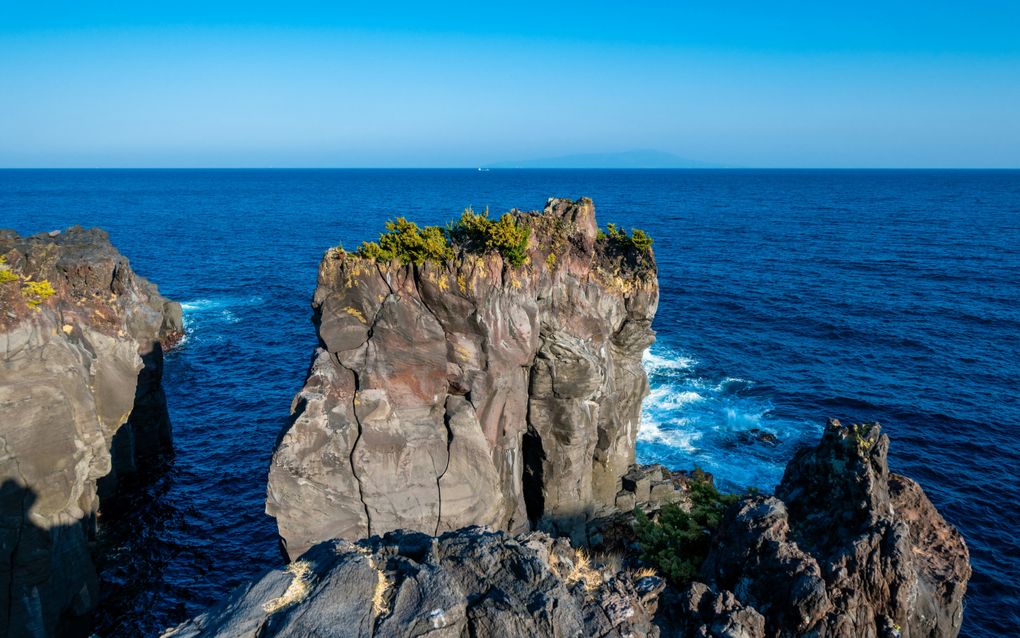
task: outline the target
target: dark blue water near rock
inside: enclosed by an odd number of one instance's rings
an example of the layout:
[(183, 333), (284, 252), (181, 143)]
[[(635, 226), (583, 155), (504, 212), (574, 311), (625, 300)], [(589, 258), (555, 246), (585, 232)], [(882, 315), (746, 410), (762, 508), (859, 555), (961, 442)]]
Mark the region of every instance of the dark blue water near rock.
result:
[(443, 223), (464, 208), (541, 208), (547, 196), (593, 196), (600, 221), (644, 228), (654, 236), (662, 293), (656, 324), (660, 339), (645, 359), (654, 389), (645, 410), (638, 457), (680, 468), (699, 465), (715, 473), (726, 488), (773, 487), (797, 445), (815, 441), (825, 417), (881, 421), (892, 438), (891, 464), (920, 482), (945, 517), (964, 531), (976, 568), (967, 599), (965, 636), (1015, 635), (1020, 624), (1020, 386), (1020, 172), (908, 171), (463, 171), (0, 171), (0, 225), (28, 234), (78, 224), (104, 227), (133, 266), (186, 308), (187, 340), (168, 357), (166, 384), (178, 452), (170, 470), (144, 489), (133, 522), (109, 524), (103, 540), (110, 554), (102, 569), (107, 599), (96, 625), (100, 636), (153, 635), (195, 613), (262, 569), (280, 562), (273, 521), (262, 513), (269, 456), (317, 343), (308, 308), (323, 250), (342, 242), (349, 248), (376, 234), (386, 218), (400, 214), (424, 223)]

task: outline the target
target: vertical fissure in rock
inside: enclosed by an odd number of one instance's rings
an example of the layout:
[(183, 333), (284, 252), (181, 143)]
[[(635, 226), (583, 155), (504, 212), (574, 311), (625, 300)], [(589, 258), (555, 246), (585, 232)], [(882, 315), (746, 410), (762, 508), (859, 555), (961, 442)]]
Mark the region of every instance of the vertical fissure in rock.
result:
[(544, 493), (544, 471), (543, 467), (546, 457), (540, 436), (534, 426), (529, 423), (527, 430), (523, 435), (522, 440), (523, 473), (522, 480), (522, 490), (527, 515), (533, 529), (537, 527), (538, 521), (543, 517), (545, 504)]
[(376, 263), (376, 269), (379, 274), (381, 279), (386, 285), (389, 290), (390, 295), (395, 293), (392, 286), (383, 271), (382, 266), (378, 263)]
[(447, 460), (446, 465), (441, 473), (437, 474), (436, 484), (437, 483), (438, 510), (436, 527), (434, 535), (438, 536), (440, 527), (442, 520), (442, 494), (441, 481), (450, 467), (451, 461), (451, 447), (454, 436), (450, 421), (451, 420), (449, 402), (449, 397), (447, 397), (443, 420), (447, 435)]
[(358, 484), (359, 498), (365, 511), (367, 530), (366, 536), (371, 536), (371, 519), (369, 507), (364, 497), (364, 491), (362, 481), (357, 471), (354, 457), (357, 447), (361, 440), (363, 432), (361, 423), (357, 413), (357, 399), (360, 388), (360, 380), (357, 371), (344, 365), (340, 360), (338, 354), (333, 354), (334, 359), (339, 366), (350, 371), (354, 379), (354, 391), (352, 399), (352, 414), (358, 429), (358, 433), (354, 443), (351, 448), (349, 459), (352, 474)]

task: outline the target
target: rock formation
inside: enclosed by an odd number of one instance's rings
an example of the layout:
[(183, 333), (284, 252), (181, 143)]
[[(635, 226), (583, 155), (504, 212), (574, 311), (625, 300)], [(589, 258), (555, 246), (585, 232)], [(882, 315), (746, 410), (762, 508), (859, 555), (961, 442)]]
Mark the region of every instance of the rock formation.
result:
[(159, 295), (156, 287), (132, 272), (127, 260), (114, 249), (103, 231), (77, 228), (24, 238), (8, 230), (0, 233), (0, 478), (0, 636), (53, 636), (62, 622), (88, 611), (97, 603), (97, 581), (88, 546), (95, 532), (100, 492), (105, 499), (115, 493), (117, 475), (137, 470), (139, 464), (170, 449), (171, 434), (161, 382), (163, 348), (182, 336), (181, 307)]
[(270, 471), (267, 510), (275, 519), (292, 559), (320, 541), (339, 537), (353, 539), (401, 528), (435, 534), (477, 523), (516, 532), (532, 527), (578, 535), (594, 512), (614, 504), (624, 475), (633, 461), (641, 402), (649, 389), (640, 358), (655, 336), (650, 327), (659, 296), (652, 251), (598, 230), (591, 200), (550, 200), (542, 213), (511, 212), (515, 223), (530, 229), (524, 262), (517, 268), (497, 251), (471, 249), (453, 242), (450, 259), (418, 263), (384, 262), (340, 249), (330, 250), (321, 263), (313, 305), (320, 343), (304, 387), (293, 403), (293, 421), (276, 447)]
[[(615, 566), (589, 559), (565, 538), (554, 539), (539, 531), (516, 536), (476, 526), (436, 536), (399, 530), (353, 543), (344, 539), (319, 543), (284, 570), (272, 570), (203, 614), (167, 633), (165, 638), (424, 635), (437, 636), (657, 636), (712, 638), (951, 638), (960, 632), (963, 597), (970, 574), (968, 551), (959, 533), (941, 518), (915, 482), (887, 471), (888, 440), (876, 425), (845, 427), (831, 420), (818, 447), (802, 449), (790, 463), (776, 496), (747, 495), (729, 508), (701, 570), (700, 580), (680, 589), (667, 587), (658, 576), (633, 570), (635, 555), (626, 542), (615, 544)], [(653, 509), (671, 501), (690, 509), (692, 476), (656, 466), (633, 466), (622, 482), (629, 488), (617, 498)], [(610, 518), (622, 522), (629, 514), (619, 511)], [(655, 487), (672, 482), (675, 492)]]
[(847, 427), (830, 420), (818, 447), (801, 449), (789, 464), (774, 497), (760, 496), (747, 497), (731, 508), (700, 574), (706, 582), (692, 585), (673, 611), (686, 636), (720, 636), (775, 637), (816, 636), (828, 638), (938, 638), (957, 636), (962, 622), (963, 598), (971, 572), (968, 549), (960, 533), (942, 518), (915, 481), (890, 473), (887, 466), (888, 438), (874, 425)]
[(564, 539), (554, 540), (540, 531), (513, 537), (506, 533), (473, 527), (435, 537), (405, 530), (353, 543), (345, 541), (324, 542), (312, 548), (286, 570), (272, 570), (253, 583), (238, 588), (227, 600), (167, 634), (163, 638), (231, 637), (236, 638), (420, 636), (459, 638), (463, 636), (659, 636), (659, 631), (651, 622), (664, 582), (659, 578), (620, 571), (592, 562)]

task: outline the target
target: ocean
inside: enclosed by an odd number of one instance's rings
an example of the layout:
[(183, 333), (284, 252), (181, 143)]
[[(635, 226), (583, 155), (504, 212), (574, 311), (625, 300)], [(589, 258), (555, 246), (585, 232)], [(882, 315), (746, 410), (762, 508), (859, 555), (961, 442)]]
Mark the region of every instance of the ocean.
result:
[(282, 561), (273, 521), (263, 513), (268, 461), (317, 342), (309, 308), (319, 260), (327, 248), (341, 244), (349, 248), (376, 236), (386, 219), (402, 215), (420, 223), (443, 224), (469, 205), (476, 210), (541, 209), (548, 196), (593, 197), (599, 222), (646, 229), (654, 239), (661, 289), (656, 342), (644, 359), (653, 389), (645, 403), (637, 453), (640, 461), (711, 471), (724, 489), (773, 488), (797, 446), (815, 442), (827, 417), (881, 422), (891, 438), (890, 466), (919, 481), (942, 514), (962, 531), (971, 549), (974, 571), (966, 601), (964, 636), (1015, 635), (1020, 619), (1020, 171), (636, 170), (460, 170), (0, 170), (0, 227), (33, 234), (78, 224), (105, 228), (137, 272), (157, 283), (163, 294), (184, 304), (186, 341), (167, 356), (165, 385), (175, 434), (176, 456), (170, 469), (145, 486), (132, 520), (109, 524), (100, 539), (107, 556), (101, 567), (105, 599), (94, 624), (97, 636), (151, 636), (201, 611), (237, 585)]

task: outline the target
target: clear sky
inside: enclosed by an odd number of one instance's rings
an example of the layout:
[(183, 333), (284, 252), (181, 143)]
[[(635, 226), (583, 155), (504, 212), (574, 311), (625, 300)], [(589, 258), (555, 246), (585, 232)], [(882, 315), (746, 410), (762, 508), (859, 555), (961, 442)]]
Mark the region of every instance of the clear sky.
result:
[(707, 163), (753, 167), (1020, 167), (1020, 4), (1017, 0), (802, 2), (556, 2), (374, 3), (372, 8), (296, 0), (271, 2), (121, 2), (0, 0), (0, 166), (162, 167), (167, 166), (468, 166), (569, 154), (658, 149)]

